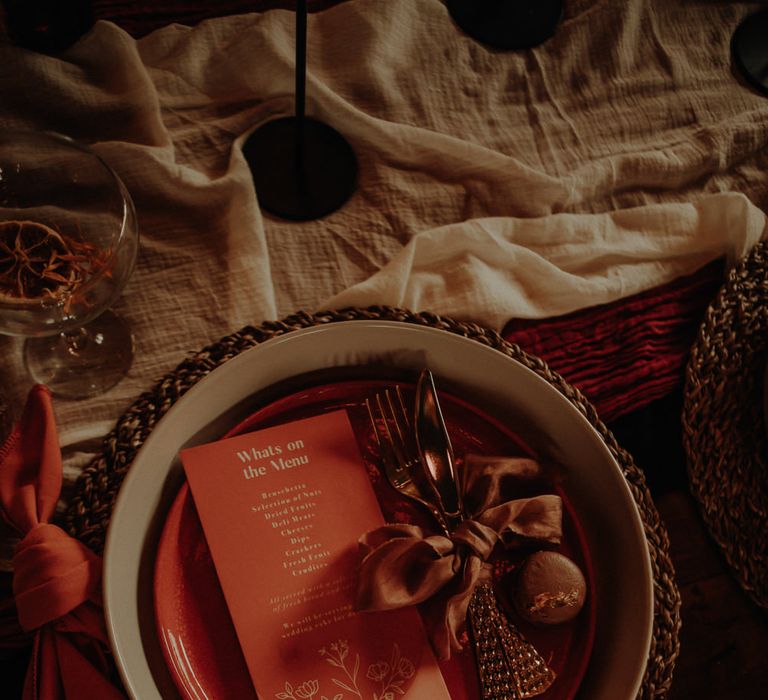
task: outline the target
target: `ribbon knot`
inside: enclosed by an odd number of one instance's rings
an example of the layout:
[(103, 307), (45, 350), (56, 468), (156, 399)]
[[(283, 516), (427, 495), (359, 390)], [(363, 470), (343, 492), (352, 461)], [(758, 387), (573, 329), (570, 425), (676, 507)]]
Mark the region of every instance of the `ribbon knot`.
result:
[(79, 541), (71, 537), (56, 525), (44, 523), (32, 528), (17, 545), (13, 560), (14, 571), (13, 588), (20, 626), (26, 631), (32, 631), (70, 612), (90, 599), (97, 591), (100, 579), (101, 561), (95, 554)]
[(436, 534), (411, 524), (389, 524), (365, 533), (359, 540), (361, 558), (358, 577), (357, 610), (387, 610), (418, 604), (424, 607), (426, 627), (436, 653), (440, 659), (450, 658), (451, 652), (463, 649), (459, 639), (466, 623), (467, 608), (472, 594), (481, 579), (491, 577), (488, 562), (500, 541), (508, 548), (525, 542), (542, 546), (559, 544), (562, 534), (562, 502), (559, 496), (551, 494), (504, 501), (502, 482), (510, 480), (517, 483), (535, 481), (543, 475), (540, 466), (530, 459), (468, 456), (463, 464), (464, 502), (477, 508), (448, 535)]
[(450, 540), (456, 544), (463, 545), (475, 556), (483, 562), (487, 561), (491, 555), (499, 539), (499, 535), (496, 531), (480, 522), (472, 519), (468, 519), (461, 522), (450, 535)]

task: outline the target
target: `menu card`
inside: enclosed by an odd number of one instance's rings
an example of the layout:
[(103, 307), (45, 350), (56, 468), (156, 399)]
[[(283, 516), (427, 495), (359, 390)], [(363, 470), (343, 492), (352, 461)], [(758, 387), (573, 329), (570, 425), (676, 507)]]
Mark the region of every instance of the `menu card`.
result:
[(358, 558), (357, 541), (361, 534), (384, 523), (345, 411), (337, 411), (183, 450), (181, 458), (224, 594), (257, 694), (261, 700), (389, 700), (400, 697), (437, 700), (450, 697), (415, 608), (382, 612), (355, 612), (354, 605)]

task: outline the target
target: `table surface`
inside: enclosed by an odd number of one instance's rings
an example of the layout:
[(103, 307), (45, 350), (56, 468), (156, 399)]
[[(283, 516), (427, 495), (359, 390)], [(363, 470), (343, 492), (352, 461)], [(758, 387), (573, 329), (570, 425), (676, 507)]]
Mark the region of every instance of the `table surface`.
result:
[[(709, 536), (698, 511), (698, 505), (688, 489), (681, 435), (682, 381), (677, 389), (639, 410), (627, 414), (609, 424), (620, 445), (630, 452), (645, 473), (656, 505), (669, 533), (672, 558), (682, 598), (681, 649), (669, 698), (676, 700), (698, 698), (714, 700), (764, 698), (768, 687), (768, 666), (765, 662), (765, 650), (768, 646), (768, 615), (751, 602), (732, 577), (718, 548)], [(196, 2), (156, 2), (150, 11), (147, 3), (133, 3), (116, 0), (95, 0), (77, 3), (87, 15), (114, 20), (138, 36), (166, 23), (178, 14), (191, 23), (210, 15), (212, 3)], [(0, 645), (0, 675), (5, 698), (19, 697), (29, 649), (9, 650)], [(285, 3), (271, 2), (231, 3), (227, 5), (232, 12), (266, 8)], [(10, 593), (10, 576), (3, 573), (0, 577), (0, 600)], [(335, 2), (309, 2), (310, 9), (319, 9)], [(20, 3), (4, 0), (7, 7)]]

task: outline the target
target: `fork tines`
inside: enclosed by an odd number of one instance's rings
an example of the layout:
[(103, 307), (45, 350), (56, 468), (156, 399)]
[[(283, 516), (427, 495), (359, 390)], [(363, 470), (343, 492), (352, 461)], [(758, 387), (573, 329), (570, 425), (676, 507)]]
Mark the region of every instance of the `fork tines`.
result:
[(400, 387), (398, 384), (393, 391), (389, 389), (375, 395), (375, 410), (367, 398), (365, 402), (374, 431), (375, 437), (380, 448), (384, 447), (393, 451), (393, 457), (401, 469), (414, 464), (418, 461), (414, 437), (410, 428), (410, 421)]

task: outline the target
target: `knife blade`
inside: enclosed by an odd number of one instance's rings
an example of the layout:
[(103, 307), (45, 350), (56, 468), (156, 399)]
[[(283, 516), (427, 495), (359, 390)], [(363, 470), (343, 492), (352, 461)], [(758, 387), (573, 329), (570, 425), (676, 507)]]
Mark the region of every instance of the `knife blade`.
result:
[(454, 527), (464, 519), (462, 500), (457, 484), (453, 450), (438, 399), (434, 378), (430, 370), (426, 369), (421, 372), (417, 385), (414, 423), (417, 446), (426, 477), (434, 491), (437, 500), (450, 527)]

